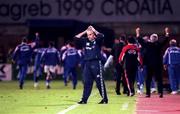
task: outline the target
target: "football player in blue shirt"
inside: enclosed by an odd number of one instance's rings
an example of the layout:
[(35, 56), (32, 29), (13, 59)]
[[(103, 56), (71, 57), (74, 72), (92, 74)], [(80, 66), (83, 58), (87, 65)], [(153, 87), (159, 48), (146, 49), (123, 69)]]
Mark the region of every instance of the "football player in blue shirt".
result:
[(76, 49), (74, 44), (73, 42), (69, 42), (67, 45), (67, 50), (63, 53), (62, 60), (64, 63), (64, 82), (66, 87), (67, 85), (67, 79), (71, 72), (71, 76), (73, 84), (73, 89), (76, 89), (77, 82), (77, 78), (76, 67), (78, 64), (80, 60), (80, 54), (79, 54), (77, 49)]
[(58, 50), (54, 47), (54, 43), (52, 41), (51, 43), (50, 41), (49, 46), (43, 53), (41, 58), (41, 62), (44, 66), (44, 71), (47, 75), (46, 76), (46, 85), (47, 89), (50, 89), (50, 82), (53, 76), (56, 72), (59, 64), (60, 64), (60, 54)]
[(36, 37), (36, 41), (28, 44), (28, 42), (27, 38), (23, 38), (22, 41), (22, 43), (16, 47), (13, 53), (13, 59), (19, 67), (19, 88), (22, 89), (23, 89), (24, 81), (27, 71), (28, 65), (30, 62), (31, 56), (32, 58), (32, 53), (34, 48), (38, 43), (39, 39), (40, 38)]
[(43, 67), (41, 65), (41, 61), (40, 61), (42, 54), (46, 49), (47, 48), (38, 48), (34, 50), (35, 55), (34, 64), (34, 87), (36, 88), (38, 85), (39, 77), (41, 76), (43, 71)]

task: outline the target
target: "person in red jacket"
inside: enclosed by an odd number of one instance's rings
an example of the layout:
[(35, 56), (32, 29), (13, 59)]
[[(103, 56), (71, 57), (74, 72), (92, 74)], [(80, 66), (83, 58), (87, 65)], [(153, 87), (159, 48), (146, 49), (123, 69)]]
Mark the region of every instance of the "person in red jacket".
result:
[(127, 95), (130, 96), (134, 96), (135, 93), (134, 86), (136, 76), (137, 68), (138, 70), (138, 65), (142, 64), (142, 60), (140, 54), (140, 49), (137, 47), (135, 38), (130, 36), (127, 40), (128, 44), (123, 48), (121, 54), (120, 52), (119, 61), (121, 65), (122, 63), (124, 70), (124, 71), (126, 82), (128, 88), (128, 92)]

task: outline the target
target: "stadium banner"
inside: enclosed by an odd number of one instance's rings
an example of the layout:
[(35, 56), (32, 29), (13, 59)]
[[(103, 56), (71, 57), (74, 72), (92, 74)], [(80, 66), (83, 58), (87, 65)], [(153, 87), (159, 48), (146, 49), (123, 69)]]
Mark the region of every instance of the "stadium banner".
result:
[(135, 22), (179, 22), (180, 20), (180, 13), (179, 9), (180, 4), (180, 0), (1, 0), (0, 3), (0, 23), (24, 23), (29, 19), (72, 19), (87, 22), (130, 22), (128, 21)]
[(0, 80), (4, 81), (8, 81), (12, 80), (12, 65), (10, 64), (0, 64)]

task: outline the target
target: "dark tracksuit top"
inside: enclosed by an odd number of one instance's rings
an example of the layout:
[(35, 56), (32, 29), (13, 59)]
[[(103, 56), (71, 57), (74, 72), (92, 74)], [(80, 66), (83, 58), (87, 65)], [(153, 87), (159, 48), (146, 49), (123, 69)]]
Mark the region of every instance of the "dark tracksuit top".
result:
[(76, 41), (81, 42), (82, 45), (84, 49), (84, 66), (83, 70), (84, 86), (83, 94), (82, 99), (83, 101), (87, 101), (91, 93), (92, 88), (94, 79), (96, 82), (97, 87), (100, 93), (100, 94), (104, 100), (107, 100), (107, 95), (105, 86), (103, 77), (102, 76), (102, 69), (103, 71), (101, 60), (101, 48), (104, 36), (103, 34), (98, 34), (94, 41), (89, 41), (88, 38), (76, 38)]
[[(113, 57), (114, 65), (115, 69), (114, 67), (114, 73), (116, 80), (116, 92), (120, 92), (120, 87), (121, 77), (122, 77), (124, 72), (123, 71), (122, 65), (119, 64), (119, 56), (122, 50), (125, 45), (125, 42), (121, 42), (123, 41), (119, 42), (117, 45), (116, 43), (113, 45), (111, 54)], [(124, 78), (123, 79), (124, 81)]]

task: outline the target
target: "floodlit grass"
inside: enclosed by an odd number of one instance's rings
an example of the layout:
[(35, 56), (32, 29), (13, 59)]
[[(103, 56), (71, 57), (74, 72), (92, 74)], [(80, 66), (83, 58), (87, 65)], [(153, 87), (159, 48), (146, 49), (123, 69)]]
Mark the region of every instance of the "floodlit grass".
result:
[[(0, 114), (56, 114), (68, 108), (73, 105), (77, 104), (76, 102), (80, 100), (82, 93), (82, 84), (83, 83), (79, 82), (76, 90), (73, 90), (71, 84), (69, 84), (66, 88), (64, 85), (62, 81), (53, 81), (51, 84), (51, 89), (49, 90), (48, 91), (45, 87), (45, 82), (43, 81), (40, 82), (39, 88), (35, 89), (33, 86), (33, 82), (31, 81), (27, 81), (26, 80), (25, 85), (23, 90), (19, 90), (17, 81), (13, 81), (9, 82), (0, 82)], [(112, 81), (108, 81), (107, 83), (106, 81), (106, 86), (108, 93), (109, 103), (107, 104), (97, 104), (101, 99), (101, 98), (96, 87), (94, 86), (93, 90), (89, 99), (88, 104), (83, 105), (79, 105), (75, 108), (67, 112), (66, 114), (134, 114), (135, 112), (136, 97), (128, 97), (124, 95), (117, 96), (114, 91), (114, 87), (115, 83)]]

